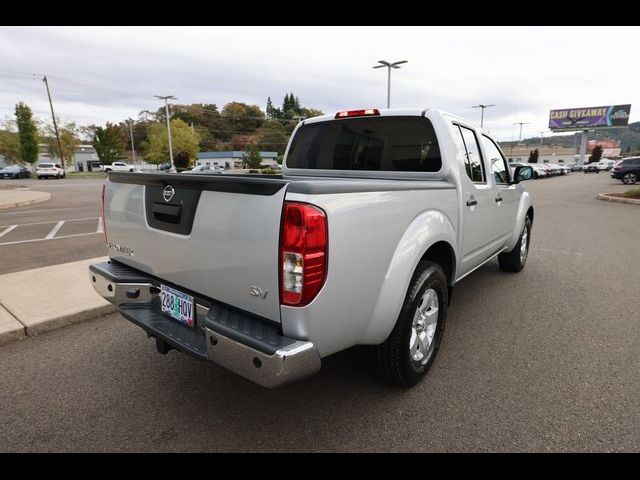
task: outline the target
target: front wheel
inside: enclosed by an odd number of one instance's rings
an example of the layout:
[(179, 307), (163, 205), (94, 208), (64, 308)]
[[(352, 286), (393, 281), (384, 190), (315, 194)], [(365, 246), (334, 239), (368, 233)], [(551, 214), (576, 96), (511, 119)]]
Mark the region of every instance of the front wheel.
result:
[(513, 272), (518, 272), (523, 269), (527, 259), (529, 250), (531, 234), (531, 228), (532, 224), (529, 216), (526, 216), (525, 223), (523, 230), (517, 243), (511, 251), (499, 254), (498, 259), (499, 265), (502, 270)]
[(444, 332), (448, 302), (448, 292), (446, 276), (441, 266), (431, 261), (421, 261), (418, 266), (409, 286), (400, 314), (392, 331), (385, 342), (372, 348), (373, 365), (378, 375), (390, 382), (402, 387), (410, 387), (416, 384), (426, 373), (432, 364), (436, 355)]

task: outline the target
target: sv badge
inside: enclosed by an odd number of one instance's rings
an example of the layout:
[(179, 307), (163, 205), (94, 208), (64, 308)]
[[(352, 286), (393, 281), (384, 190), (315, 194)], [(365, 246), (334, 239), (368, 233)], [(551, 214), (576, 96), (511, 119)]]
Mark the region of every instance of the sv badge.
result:
[(249, 288), (250, 292), (249, 292), (251, 296), (258, 297), (259, 297), (265, 300), (268, 293), (268, 291), (263, 289), (263, 288), (255, 286), (250, 286)]

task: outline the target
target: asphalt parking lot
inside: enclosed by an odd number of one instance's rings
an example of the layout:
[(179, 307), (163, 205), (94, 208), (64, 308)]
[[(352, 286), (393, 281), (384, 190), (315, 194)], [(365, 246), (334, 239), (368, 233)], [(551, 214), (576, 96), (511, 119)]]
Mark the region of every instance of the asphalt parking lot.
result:
[(0, 274), (97, 257), (106, 254), (100, 219), (100, 193), (104, 178), (68, 178), (59, 180), (39, 180), (35, 179), (1, 180), (0, 185), (20, 185), (35, 190), (49, 192), (53, 197), (47, 202), (13, 209), (0, 211)]
[[(640, 317), (638, 311), (640, 207), (595, 200), (596, 193), (625, 191), (627, 187), (605, 175), (576, 174), (527, 182), (536, 208), (530, 256), (524, 272), (506, 275), (493, 261), (456, 285), (440, 353), (426, 379), (408, 392), (384, 384), (366, 370), (356, 349), (324, 359), (320, 374), (277, 390), (265, 390), (217, 366), (174, 352), (161, 357), (143, 331), (115, 314), (0, 347), (0, 451), (613, 451), (640, 451)], [(85, 184), (68, 218), (99, 216), (99, 200), (88, 202), (93, 185)], [(100, 234), (65, 239), (0, 246), (3, 263), (10, 248), (60, 243), (71, 249), (79, 239), (102, 242)], [(51, 192), (69, 199), (74, 195), (62, 183)]]

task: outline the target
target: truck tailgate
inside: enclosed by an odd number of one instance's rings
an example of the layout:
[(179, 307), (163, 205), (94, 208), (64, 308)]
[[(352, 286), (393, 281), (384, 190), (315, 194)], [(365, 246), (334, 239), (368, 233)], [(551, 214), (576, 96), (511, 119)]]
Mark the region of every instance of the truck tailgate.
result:
[(276, 322), (280, 322), (278, 250), (281, 216), (287, 181), (280, 177), (262, 178), (239, 175), (205, 175), (110, 173), (105, 192), (105, 219), (109, 254), (111, 258), (176, 285)]

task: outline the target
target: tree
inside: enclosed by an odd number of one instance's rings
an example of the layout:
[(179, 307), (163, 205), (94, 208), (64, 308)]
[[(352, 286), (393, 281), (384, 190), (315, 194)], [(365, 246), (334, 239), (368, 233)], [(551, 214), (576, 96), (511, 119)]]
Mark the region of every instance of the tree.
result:
[(37, 161), (39, 152), (38, 141), (38, 131), (35, 123), (32, 117), (32, 111), (25, 103), (19, 102), (16, 106), (15, 113), (19, 139), (19, 152), (20, 160), (27, 163), (33, 164)]
[(4, 157), (8, 162), (15, 163), (20, 161), (20, 142), (19, 135), (15, 132), (10, 130), (8, 124), (4, 130), (0, 130), (0, 156)]
[(284, 128), (280, 122), (271, 120), (264, 123), (258, 131), (258, 145), (262, 150), (271, 151), (275, 151), (281, 154), (283, 153), (288, 140), (288, 136)]
[[(67, 165), (72, 165), (75, 157), (75, 150), (76, 146), (79, 142), (77, 135), (78, 130), (75, 123), (71, 123), (63, 124), (58, 121), (59, 128), (60, 146), (62, 150), (62, 154)], [(47, 146), (47, 150), (51, 158), (60, 159), (60, 154), (53, 125), (47, 124), (44, 131), (45, 142)]]
[(603, 149), (600, 145), (596, 145), (592, 152), (592, 153), (589, 158), (589, 163), (594, 163), (599, 162), (601, 158), (603, 153)]
[(248, 144), (243, 155), (243, 159), (244, 163), (248, 165), (251, 169), (259, 168), (261, 164), (262, 160), (259, 149), (256, 145)]
[(102, 164), (108, 165), (123, 158), (126, 142), (126, 135), (121, 127), (112, 123), (108, 122), (105, 127), (96, 127), (93, 138), (92, 144)]
[[(180, 162), (186, 163), (185, 168), (191, 165), (193, 160), (195, 160), (199, 151), (199, 137), (182, 119), (172, 119), (171, 124), (172, 147), (174, 160), (179, 159)], [(161, 124), (152, 124), (149, 129), (148, 141), (145, 145), (145, 152), (144, 159), (150, 163), (157, 164), (165, 163), (170, 160), (169, 154), (167, 128)]]
[(538, 163), (539, 154), (539, 150), (537, 149), (530, 151), (530, 153), (528, 163)]

